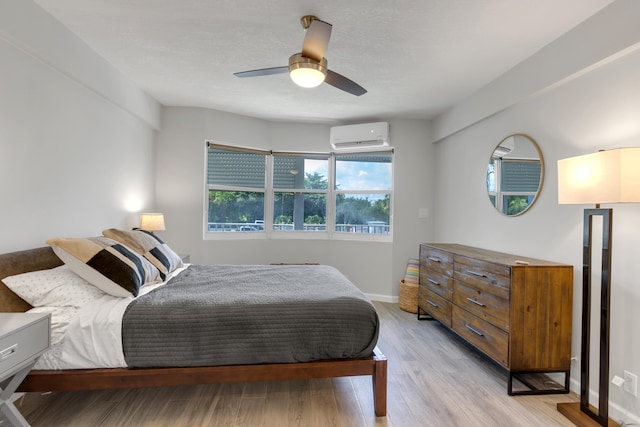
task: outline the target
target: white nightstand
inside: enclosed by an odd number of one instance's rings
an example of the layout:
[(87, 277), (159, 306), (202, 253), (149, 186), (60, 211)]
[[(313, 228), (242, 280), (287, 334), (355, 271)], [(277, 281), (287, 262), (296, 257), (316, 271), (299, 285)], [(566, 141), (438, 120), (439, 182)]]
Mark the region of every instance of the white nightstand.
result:
[(50, 347), (50, 314), (32, 313), (0, 313), (0, 383), (7, 381), (3, 390), (0, 386), (0, 409), (14, 426), (30, 426), (14, 405), (11, 399), (12, 395), (27, 375), (35, 363), (37, 358)]

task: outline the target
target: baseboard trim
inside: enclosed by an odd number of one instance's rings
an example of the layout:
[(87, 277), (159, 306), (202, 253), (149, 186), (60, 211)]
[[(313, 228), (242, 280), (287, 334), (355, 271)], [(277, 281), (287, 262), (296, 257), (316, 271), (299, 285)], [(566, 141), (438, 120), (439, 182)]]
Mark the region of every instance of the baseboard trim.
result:
[(392, 296), (376, 294), (366, 294), (369, 298), (370, 300), (375, 301), (390, 303), (398, 303), (398, 296)]

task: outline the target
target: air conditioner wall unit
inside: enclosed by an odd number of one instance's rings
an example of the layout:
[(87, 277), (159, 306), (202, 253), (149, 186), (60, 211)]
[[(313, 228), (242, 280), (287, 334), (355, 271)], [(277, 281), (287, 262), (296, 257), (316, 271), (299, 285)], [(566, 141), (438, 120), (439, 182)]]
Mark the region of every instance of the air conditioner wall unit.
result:
[(332, 127), (330, 130), (330, 143), (335, 150), (340, 150), (363, 149), (389, 146), (389, 124), (386, 122), (377, 122), (373, 123), (367, 123)]

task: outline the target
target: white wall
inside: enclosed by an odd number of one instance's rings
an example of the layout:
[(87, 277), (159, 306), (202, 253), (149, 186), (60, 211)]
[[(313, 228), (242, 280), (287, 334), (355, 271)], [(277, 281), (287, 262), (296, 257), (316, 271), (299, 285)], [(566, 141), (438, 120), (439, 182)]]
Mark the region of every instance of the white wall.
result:
[[(292, 240), (202, 241), (204, 186), (204, 139), (265, 148), (327, 151), (329, 128), (325, 125), (270, 122), (223, 112), (194, 108), (162, 108), (162, 130), (154, 137), (160, 125), (161, 105), (135, 87), (116, 70), (30, 0), (3, 0), (0, 4), (0, 213), (0, 253), (39, 246), (50, 236), (93, 235), (110, 226), (129, 227), (137, 223), (137, 212), (154, 209), (165, 212), (168, 230), (161, 235), (178, 251), (191, 253), (194, 263), (251, 263), (313, 261), (337, 266), (369, 295), (384, 300), (395, 296), (408, 258), (416, 256), (420, 241), (456, 242), (568, 263), (575, 266), (574, 325), (573, 353), (578, 357), (579, 347), (582, 206), (558, 206), (555, 163), (558, 159), (620, 146), (640, 146), (640, 12), (640, 1), (620, 0), (558, 41), (430, 124), (419, 120), (390, 120), (392, 142), (395, 147), (394, 243)], [(634, 327), (640, 322), (640, 287), (637, 280), (640, 205), (614, 206), (611, 373), (620, 375), (623, 368), (640, 375), (640, 337)], [(489, 202), (484, 185), (485, 165), (493, 148), (504, 136), (516, 132), (528, 133), (539, 143), (546, 162), (545, 184), (537, 202), (527, 214), (509, 219), (496, 212)], [(612, 414), (620, 420), (627, 409), (637, 423), (640, 401), (611, 387)], [(418, 219), (418, 208), (429, 208), (429, 218)], [(577, 388), (579, 366), (573, 365), (573, 389)]]
[[(634, 48), (612, 53), (608, 60), (590, 67), (575, 75), (468, 127), (462, 122), (458, 130), (436, 144), (438, 187), (435, 203), (435, 240), (460, 243), (566, 263), (574, 266), (573, 355), (579, 358), (580, 346), (583, 210), (586, 206), (557, 204), (557, 160), (564, 158), (622, 146), (640, 146), (640, 51), (635, 44)], [(614, 209), (611, 314), (611, 375), (621, 375), (624, 369), (640, 375), (640, 335), (636, 329), (640, 321), (640, 286), (637, 269), (640, 264), (640, 205), (609, 205)], [(486, 166), (491, 152), (497, 143), (510, 133), (526, 133), (538, 142), (543, 154), (546, 168), (544, 185), (539, 198), (530, 211), (519, 217), (506, 217), (497, 212), (488, 200), (485, 184)], [(611, 414), (615, 419), (639, 422), (640, 400), (611, 385), (610, 390)], [(601, 27), (599, 35), (613, 37), (617, 34), (628, 34), (627, 28), (616, 26), (629, 21), (637, 23), (640, 18), (640, 8), (637, 3), (631, 8), (623, 8), (618, 11), (626, 15), (605, 31)], [(558, 64), (545, 61), (532, 64), (527, 73), (539, 73)], [(579, 362), (572, 365), (572, 389), (579, 389)], [(591, 387), (597, 389), (596, 365), (592, 365)], [(640, 31), (635, 23), (636, 41), (640, 41)], [(591, 354), (598, 354), (595, 341)]]
[(133, 226), (137, 220), (137, 211), (152, 207), (154, 200), (154, 129), (159, 123), (160, 106), (157, 102), (132, 85), (129, 81), (70, 32), (31, 1), (7, 0), (0, 3), (0, 163), (0, 199), (2, 203), (0, 227), (0, 253), (44, 245), (45, 240), (52, 237), (99, 235), (102, 229), (114, 226)]
[(157, 139), (156, 201), (159, 210), (165, 213), (167, 229), (161, 236), (178, 251), (190, 254), (193, 263), (229, 263), (242, 264), (280, 262), (316, 262), (335, 266), (372, 298), (391, 301), (397, 300), (398, 282), (404, 275), (407, 259), (417, 257), (419, 243), (429, 240), (432, 232), (432, 218), (418, 219), (419, 207), (431, 208), (434, 182), (432, 151), (434, 147), (427, 143), (429, 136), (427, 122), (417, 120), (390, 120), (390, 138), (395, 149), (394, 174), (395, 185), (394, 204), (394, 243), (323, 240), (202, 240), (204, 192), (205, 139), (228, 144), (278, 150), (329, 151), (329, 125), (272, 122), (224, 112), (197, 108), (168, 107), (163, 109), (162, 128)]

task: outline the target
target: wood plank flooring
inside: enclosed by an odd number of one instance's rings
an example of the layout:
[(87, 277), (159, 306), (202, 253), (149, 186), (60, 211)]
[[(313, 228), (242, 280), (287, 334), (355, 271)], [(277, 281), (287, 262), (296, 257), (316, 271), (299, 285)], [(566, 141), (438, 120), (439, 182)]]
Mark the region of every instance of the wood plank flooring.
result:
[[(76, 426), (80, 427), (151, 426), (279, 426), (334, 426), (357, 427), (378, 426), (401, 427), (424, 426), (509, 426), (573, 426), (556, 409), (556, 402), (579, 401), (576, 395), (508, 396), (506, 390), (506, 374), (493, 363), (473, 350), (436, 322), (417, 320), (415, 315), (400, 310), (396, 304), (374, 302), (382, 319), (378, 346), (388, 358), (388, 404), (386, 417), (375, 418), (370, 377), (359, 377), (297, 381), (267, 382), (82, 392), (29, 393), (17, 400), (16, 405), (32, 426)], [(8, 422), (0, 415), (0, 427), (8, 426)]]

